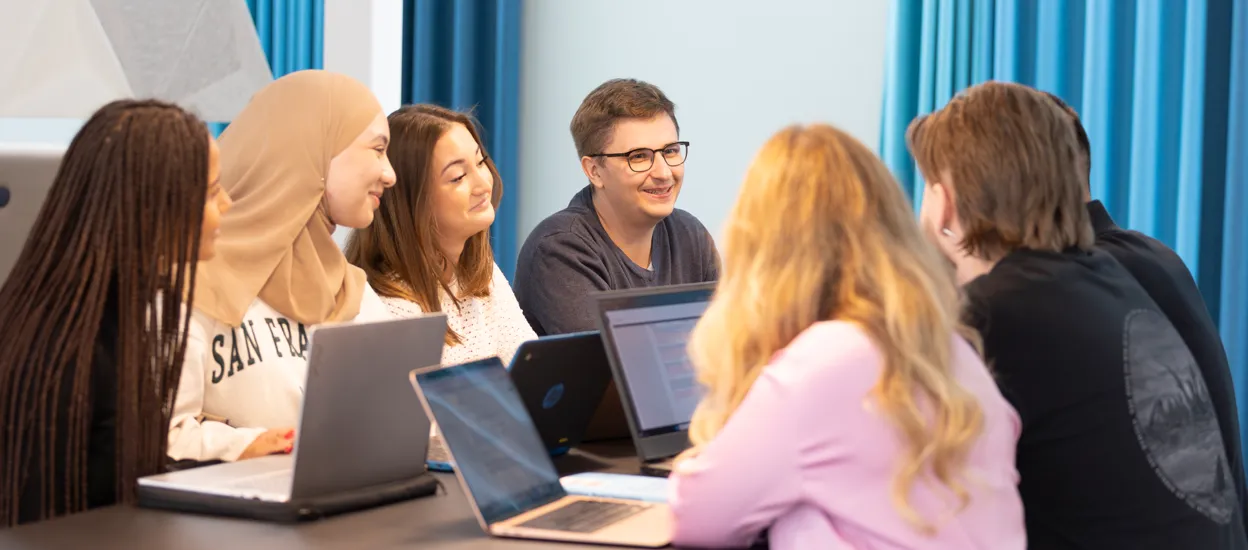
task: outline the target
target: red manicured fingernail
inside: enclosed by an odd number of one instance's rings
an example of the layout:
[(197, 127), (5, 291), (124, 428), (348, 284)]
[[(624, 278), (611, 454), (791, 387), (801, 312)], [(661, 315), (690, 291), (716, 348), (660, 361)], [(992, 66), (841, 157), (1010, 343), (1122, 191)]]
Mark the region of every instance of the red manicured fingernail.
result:
[(285, 439), (293, 439), (294, 435), (294, 430), (289, 430), (285, 436)]
[(293, 445), (289, 446), (287, 446), (284, 452), (287, 453), (291, 453), (293, 449)]

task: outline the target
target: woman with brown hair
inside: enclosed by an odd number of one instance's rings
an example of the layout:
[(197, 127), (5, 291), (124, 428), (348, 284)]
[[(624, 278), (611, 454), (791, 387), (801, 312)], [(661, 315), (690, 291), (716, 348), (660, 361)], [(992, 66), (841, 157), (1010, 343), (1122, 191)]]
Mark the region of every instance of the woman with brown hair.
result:
[(402, 318), (440, 310), (449, 316), (443, 364), (454, 364), (496, 355), (509, 362), (519, 344), (536, 336), (525, 319), (507, 281), (493, 260), (488, 231), (502, 196), (502, 181), (483, 145), (473, 120), (467, 115), (432, 105), (411, 105), (389, 115), (392, 137), (391, 149), (398, 185), (384, 198), (375, 223), (353, 233), (345, 250), (349, 262), (362, 268), (391, 313)]
[(230, 206), (230, 199), (217, 182), (218, 150), (202, 120), (176, 106), (157, 101), (121, 100), (103, 106), (84, 125), (69, 146), (28, 241), (0, 293), (0, 467), (0, 527), (42, 520), (119, 502), (134, 502), (137, 478), (161, 472), (166, 462), (166, 436), (187, 342), (188, 311), (181, 304), (194, 298), (197, 261), (212, 258), (218, 219)]
[(395, 184), (387, 153), (389, 128), (379, 103), (367, 86), (345, 75), (310, 69), (289, 74), (261, 89), (221, 135), (222, 184), (236, 202), (223, 221), (217, 257), (201, 266), (183, 374), (169, 434), (169, 455), (175, 459), (231, 461), (290, 451), (303, 396), (310, 330), (323, 323), (383, 320), (392, 318), (367, 284), (364, 273), (347, 262), (331, 235), (336, 226), (367, 227), (385, 189)]
[(706, 391), (688, 429), (693, 448), (679, 458), (672, 479), (673, 543), (693, 547), (743, 547), (767, 529), (771, 548), (987, 549), (1016, 550), (1026, 547), (1013, 453), (1018, 435), (1018, 417), (998, 391), (976, 348), (978, 337), (958, 321), (959, 300), (950, 269), (925, 240), (900, 189), (880, 160), (854, 138), (827, 125), (784, 129), (766, 143), (750, 167), (726, 227), (723, 268), (715, 296), (693, 332), (689, 344), (690, 358)]

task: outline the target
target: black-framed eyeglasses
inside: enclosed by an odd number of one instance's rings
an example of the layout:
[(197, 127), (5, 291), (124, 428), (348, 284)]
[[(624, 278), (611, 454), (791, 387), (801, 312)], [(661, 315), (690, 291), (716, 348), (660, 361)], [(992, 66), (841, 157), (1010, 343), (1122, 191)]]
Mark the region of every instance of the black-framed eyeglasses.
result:
[(593, 157), (626, 158), (630, 169), (635, 172), (646, 172), (652, 168), (656, 155), (661, 155), (669, 167), (681, 166), (687, 159), (689, 142), (685, 141), (670, 143), (659, 149), (639, 148), (621, 153), (600, 153), (587, 156)]

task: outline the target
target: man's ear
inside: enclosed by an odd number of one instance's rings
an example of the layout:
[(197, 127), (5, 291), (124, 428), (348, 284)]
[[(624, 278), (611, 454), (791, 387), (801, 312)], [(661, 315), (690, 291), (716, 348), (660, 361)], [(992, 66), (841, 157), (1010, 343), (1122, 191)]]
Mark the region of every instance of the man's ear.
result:
[(605, 168), (595, 157), (583, 156), (581, 159), (582, 170), (593, 187), (597, 189), (602, 189), (604, 185), (602, 172)]

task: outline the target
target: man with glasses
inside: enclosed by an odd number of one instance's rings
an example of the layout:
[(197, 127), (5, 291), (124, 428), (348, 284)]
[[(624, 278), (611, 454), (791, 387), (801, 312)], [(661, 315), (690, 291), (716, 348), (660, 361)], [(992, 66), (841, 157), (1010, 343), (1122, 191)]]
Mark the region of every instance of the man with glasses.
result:
[(674, 207), (682, 184), (689, 143), (681, 140), (672, 102), (655, 85), (631, 79), (613, 79), (599, 86), (584, 99), (569, 127), (589, 185), (576, 194), (567, 207), (541, 222), (528, 237), (519, 254), (515, 285), (516, 298), (537, 335), (559, 334), (596, 329), (595, 310), (588, 298), (591, 293), (606, 290), (703, 282), (716, 280), (718, 256), (711, 235), (693, 215)]

